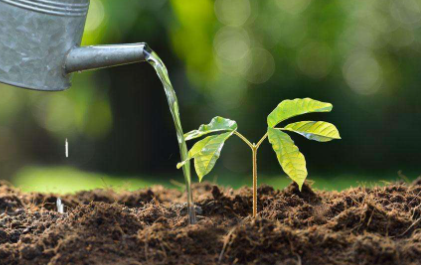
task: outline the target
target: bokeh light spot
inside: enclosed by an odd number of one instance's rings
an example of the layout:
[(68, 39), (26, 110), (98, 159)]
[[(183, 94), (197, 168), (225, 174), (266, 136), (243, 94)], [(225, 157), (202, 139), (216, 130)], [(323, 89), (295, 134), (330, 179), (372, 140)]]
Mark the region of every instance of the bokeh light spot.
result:
[(249, 0), (215, 0), (215, 12), (216, 16), (220, 22), (226, 25), (231, 26), (237, 26), (235, 27), (241, 26), (247, 21), (251, 14), (251, 8)]
[(398, 1), (391, 1), (390, 4), (390, 11), (393, 18), (397, 21), (403, 24), (411, 27), (415, 24), (421, 21), (421, 5), (420, 1), (414, 0), (400, 0)]
[(379, 65), (376, 59), (372, 57), (369, 53), (362, 52), (350, 55), (343, 68), (343, 74), (346, 81), (352, 90), (359, 94), (368, 95), (376, 93), (379, 89), (382, 81), (381, 74), (381, 70)]
[(214, 42), (214, 48), (216, 56), (216, 62), (218, 66), (222, 71), (233, 74), (237, 74), (244, 71), (248, 68), (250, 64), (248, 54), (250, 50), (250, 40), (248, 35), (246, 31), (238, 28), (223, 27), (223, 28), (219, 30), (215, 37)]
[(225, 27), (218, 31), (215, 37), (214, 43), (214, 47), (217, 55), (225, 60), (234, 61), (238, 60), (245, 56), (249, 52), (250, 41), (247, 32), (243, 30), (232, 28)]
[(104, 7), (101, 1), (97, 0), (91, 0), (89, 10), (85, 27), (85, 31), (90, 32), (95, 31), (101, 24), (104, 20), (105, 16)]
[(41, 126), (52, 132), (60, 134), (71, 134), (75, 129), (75, 107), (72, 101), (71, 101), (66, 97), (59, 94), (55, 94), (49, 96), (42, 100), (37, 103), (37, 111), (35, 114), (35, 116)]
[(267, 81), (271, 78), (275, 71), (275, 61), (271, 53), (265, 49), (261, 48), (253, 48), (249, 53), (251, 63), (249, 68), (248, 68), (247, 72), (243, 73), (245, 77), (248, 81), (252, 83), (259, 84), (263, 83)]

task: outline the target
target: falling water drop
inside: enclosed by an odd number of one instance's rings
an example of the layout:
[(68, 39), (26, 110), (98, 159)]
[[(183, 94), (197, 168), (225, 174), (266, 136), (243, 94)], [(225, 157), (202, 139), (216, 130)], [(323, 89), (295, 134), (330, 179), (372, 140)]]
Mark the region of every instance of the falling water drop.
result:
[(69, 155), (68, 149), (69, 151), (69, 147), (68, 140), (66, 137), (65, 144), (65, 154), (67, 159)]

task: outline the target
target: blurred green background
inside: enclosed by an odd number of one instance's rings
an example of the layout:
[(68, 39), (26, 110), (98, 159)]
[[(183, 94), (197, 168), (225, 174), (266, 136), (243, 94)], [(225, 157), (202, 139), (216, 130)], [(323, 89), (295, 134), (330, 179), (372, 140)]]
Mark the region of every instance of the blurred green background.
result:
[[(134, 0), (130, 1), (106, 0), (92, 0), (82, 45), (118, 43), (147, 42), (160, 56), (167, 65), (180, 101), (182, 121), (186, 132), (218, 115), (236, 120), (239, 125), (239, 131), (253, 141), (258, 141), (265, 131), (266, 117), (281, 100), (302, 97), (308, 97), (333, 103), (334, 112), (300, 117), (305, 120), (324, 120), (335, 124), (341, 132), (342, 140), (323, 143), (309, 141), (297, 135), (292, 136), (308, 160), (309, 179), (319, 188), (337, 189), (405, 178), (413, 179), (420, 175), (421, 147), (421, 0), (366, 1), (254, 0)], [(174, 181), (183, 182), (182, 173), (174, 168), (179, 159), (175, 133), (163, 91), (152, 67), (144, 63), (73, 75), (73, 87), (65, 92), (45, 93), (20, 89), (0, 84), (0, 177), (26, 190), (67, 192), (98, 187), (111, 187), (133, 189), (158, 184), (175, 187)], [(251, 184), (251, 154), (245, 144), (234, 138), (228, 141), (214, 170), (206, 179), (235, 187)], [(290, 182), (282, 171), (269, 144), (265, 143), (259, 151), (259, 167), (260, 181), (282, 188)], [(69, 140), (69, 158), (65, 157), (65, 138)]]

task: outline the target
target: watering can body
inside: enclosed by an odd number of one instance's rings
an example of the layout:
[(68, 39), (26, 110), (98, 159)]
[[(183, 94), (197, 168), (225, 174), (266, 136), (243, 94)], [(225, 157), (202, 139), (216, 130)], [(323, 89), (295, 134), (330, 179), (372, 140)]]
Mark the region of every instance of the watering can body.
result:
[(89, 0), (0, 0), (0, 82), (24, 88), (47, 91), (56, 91), (63, 90), (71, 86), (71, 72), (107, 67), (135, 62), (144, 61), (148, 50), (146, 44), (142, 43), (96, 46), (80, 47), (89, 5)]

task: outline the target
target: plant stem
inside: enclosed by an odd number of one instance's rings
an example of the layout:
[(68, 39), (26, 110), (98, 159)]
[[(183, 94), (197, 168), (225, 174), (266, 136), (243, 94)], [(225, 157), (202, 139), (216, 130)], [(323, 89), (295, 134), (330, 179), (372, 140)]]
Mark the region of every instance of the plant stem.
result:
[(256, 218), (257, 214), (257, 154), (258, 146), (256, 145), (254, 145), (252, 149), (253, 169), (253, 218)]
[(191, 188), (191, 183), (187, 188), (188, 203), (188, 207), (189, 223), (192, 224), (196, 224), (197, 222), (195, 211), (194, 203)]
[(251, 148), (252, 152), (253, 173), (253, 218), (257, 218), (257, 153), (258, 149), (262, 143), (267, 137), (268, 135), (267, 133), (261, 138), (257, 144), (253, 144), (246, 138), (243, 135), (236, 131), (234, 131), (234, 134), (238, 136), (240, 138)]
[(238, 136), (240, 138), (252, 149), (254, 148), (253, 144), (245, 137), (240, 133), (236, 131), (234, 131), (234, 134)]
[(268, 134), (267, 132), (259, 141), (256, 145), (256, 149), (258, 149), (264, 140), (267, 138)]
[[(191, 186), (191, 178), (190, 169), (191, 165), (189, 160), (185, 164), (182, 169), (184, 174), (186, 187), (187, 199), (187, 210), (189, 217), (189, 224), (193, 224), (197, 223), (197, 221), (195, 213), (194, 204)], [(185, 143), (185, 141), (180, 150), (181, 152), (181, 157), (183, 158), (187, 157), (187, 147)]]

